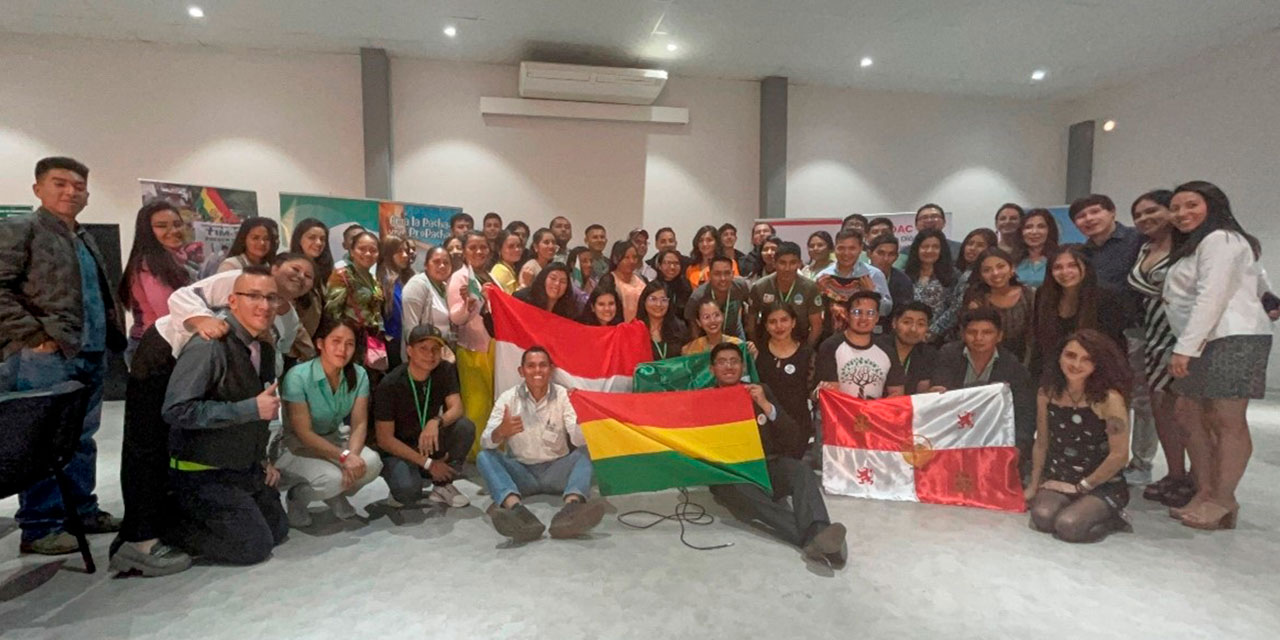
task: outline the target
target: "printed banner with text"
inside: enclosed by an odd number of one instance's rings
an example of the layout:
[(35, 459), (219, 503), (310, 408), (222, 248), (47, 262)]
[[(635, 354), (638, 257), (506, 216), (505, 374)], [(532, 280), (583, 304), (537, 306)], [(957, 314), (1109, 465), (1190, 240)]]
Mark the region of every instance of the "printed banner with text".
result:
[(141, 179), (140, 183), (143, 203), (159, 198), (169, 202), (177, 207), (182, 218), (187, 223), (186, 238), (186, 253), (193, 266), (218, 263), (223, 260), (233, 241), (243, 219), (258, 216), (257, 192), (251, 191)]
[[(448, 235), (448, 221), (451, 216), (462, 211), (459, 207), (414, 204), (371, 199), (341, 198), (313, 195), (281, 193), (280, 198), (282, 237), (289, 237), (295, 225), (308, 218), (315, 218), (328, 226), (330, 233), (329, 243), (335, 260), (341, 259), (345, 252), (342, 246), (342, 232), (353, 223), (379, 233), (380, 237), (395, 233), (415, 240), (420, 247), (441, 244)], [(425, 253), (419, 250), (414, 268), (420, 272)]]

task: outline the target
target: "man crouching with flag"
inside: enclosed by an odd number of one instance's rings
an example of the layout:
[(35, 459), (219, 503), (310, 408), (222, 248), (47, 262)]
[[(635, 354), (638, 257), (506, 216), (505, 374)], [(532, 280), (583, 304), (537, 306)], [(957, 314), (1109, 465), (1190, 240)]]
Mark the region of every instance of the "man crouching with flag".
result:
[[(753, 400), (773, 495), (768, 494), (756, 484), (713, 485), (710, 489), (717, 502), (726, 507), (738, 520), (763, 523), (776, 537), (802, 548), (805, 558), (828, 563), (834, 568), (842, 568), (847, 560), (846, 528), (842, 524), (830, 522), (818, 482), (813, 472), (799, 460), (781, 454), (780, 443), (790, 442), (790, 432), (799, 428), (776, 402), (768, 388), (762, 385), (748, 384), (747, 389)], [(742, 384), (743, 358), (736, 345), (723, 343), (712, 348), (710, 355), (712, 372), (719, 388)], [(788, 507), (783, 499), (790, 496), (792, 506)]]

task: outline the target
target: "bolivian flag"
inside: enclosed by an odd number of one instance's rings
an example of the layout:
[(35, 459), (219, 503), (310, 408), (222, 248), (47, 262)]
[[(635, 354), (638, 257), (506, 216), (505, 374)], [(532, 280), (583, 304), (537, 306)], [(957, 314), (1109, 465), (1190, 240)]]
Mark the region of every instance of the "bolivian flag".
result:
[(744, 386), (738, 386), (703, 390), (648, 393), (613, 393), (576, 390), (571, 395), (602, 495), (614, 495), (700, 485), (753, 483), (772, 493), (758, 429), (758, 412)]

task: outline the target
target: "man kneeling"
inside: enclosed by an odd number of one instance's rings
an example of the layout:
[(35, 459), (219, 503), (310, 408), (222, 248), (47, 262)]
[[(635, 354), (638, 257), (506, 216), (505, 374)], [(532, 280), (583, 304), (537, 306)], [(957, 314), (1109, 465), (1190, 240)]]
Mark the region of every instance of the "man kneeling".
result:
[[(553, 538), (570, 538), (580, 536), (600, 522), (604, 512), (603, 500), (588, 501), (593, 471), (576, 415), (565, 388), (551, 381), (554, 366), (546, 349), (533, 345), (522, 355), (519, 373), (524, 382), (502, 393), (496, 401), (481, 440), (482, 449), (477, 458), (477, 466), (494, 501), (489, 513), (498, 532), (519, 542), (534, 541), (542, 536), (545, 527), (521, 502), (522, 497), (534, 494), (562, 493), (565, 504), (551, 521), (550, 533)], [(506, 452), (498, 449), (505, 444)]]
[[(717, 501), (729, 509), (735, 517), (746, 522), (758, 521), (765, 524), (777, 537), (802, 548), (805, 558), (826, 562), (836, 568), (843, 567), (847, 560), (846, 529), (843, 524), (830, 522), (815, 474), (800, 460), (780, 454), (783, 449), (779, 444), (791, 441), (789, 432), (799, 428), (775, 401), (771, 391), (763, 385), (748, 384), (747, 388), (755, 407), (773, 495), (766, 494), (759, 486), (752, 484), (715, 485), (709, 488)], [(743, 362), (741, 354), (735, 345), (723, 343), (714, 347), (710, 353), (712, 371), (718, 387), (728, 387), (742, 384)], [(791, 507), (786, 506), (785, 497), (791, 497)]]
[(276, 393), (273, 339), (269, 331), (279, 302), (276, 282), (266, 267), (250, 266), (236, 279), (229, 301), (230, 315), (225, 319), (231, 330), (218, 340), (195, 335), (178, 358), (166, 392), (162, 416), (170, 426), (170, 475), (177, 502), (174, 542), (193, 555), (231, 564), (253, 564), (269, 558), (272, 548), (283, 541), (289, 528), (276, 486), (280, 474), (267, 462), (268, 422), (277, 415), (281, 402)]

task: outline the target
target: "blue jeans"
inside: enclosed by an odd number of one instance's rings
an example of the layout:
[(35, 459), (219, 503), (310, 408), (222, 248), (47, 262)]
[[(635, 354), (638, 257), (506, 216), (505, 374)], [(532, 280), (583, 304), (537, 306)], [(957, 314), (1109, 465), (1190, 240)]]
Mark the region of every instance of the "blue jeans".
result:
[(559, 493), (565, 496), (576, 493), (584, 498), (589, 497), (593, 470), (590, 459), (585, 448), (579, 447), (563, 457), (548, 462), (529, 465), (520, 462), (503, 451), (495, 449), (486, 449), (479, 452), (476, 463), (488, 490), (496, 504), (500, 505), (512, 494), (522, 496)]
[[(15, 391), (41, 390), (65, 381), (74, 380), (84, 384), (90, 393), (78, 448), (65, 470), (79, 505), (79, 513), (83, 518), (93, 517), (100, 508), (95, 494), (97, 446), (93, 438), (100, 426), (106, 361), (103, 352), (81, 353), (67, 360), (60, 352), (42, 354), (27, 348), (12, 356), (3, 363), (6, 379), (11, 382)], [(20, 507), (15, 517), (21, 528), (23, 541), (31, 542), (53, 533), (62, 532), (64, 525), (64, 508), (56, 481), (51, 477), (35, 483), (19, 495)]]

